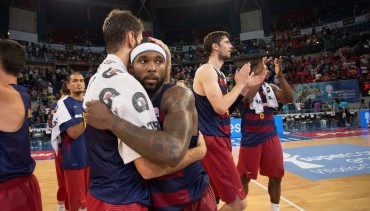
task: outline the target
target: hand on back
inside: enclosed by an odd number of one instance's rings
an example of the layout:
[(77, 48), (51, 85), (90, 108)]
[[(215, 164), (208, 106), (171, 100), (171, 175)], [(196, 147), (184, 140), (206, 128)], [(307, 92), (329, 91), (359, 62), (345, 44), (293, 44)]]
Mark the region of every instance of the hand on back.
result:
[(84, 116), (86, 123), (98, 129), (103, 130), (111, 130), (112, 123), (111, 125), (112, 120), (115, 115), (111, 112), (105, 104), (97, 100), (92, 100), (85, 103), (86, 107), (84, 110)]

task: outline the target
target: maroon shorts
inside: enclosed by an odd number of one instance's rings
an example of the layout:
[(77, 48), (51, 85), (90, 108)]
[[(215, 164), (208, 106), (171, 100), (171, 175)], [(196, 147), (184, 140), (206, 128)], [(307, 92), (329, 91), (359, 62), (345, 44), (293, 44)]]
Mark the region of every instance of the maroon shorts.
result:
[(64, 201), (66, 205), (67, 203), (68, 205), (67, 195), (65, 186), (65, 182), (64, 175), (62, 167), (62, 160), (61, 147), (59, 147), (58, 150), (58, 155), (55, 154), (55, 166), (57, 178), (58, 187), (57, 194), (57, 200), (60, 201)]
[(226, 203), (231, 203), (235, 201), (238, 194), (241, 199), (247, 198), (243, 188), (238, 171), (235, 165), (232, 153), (231, 141), (229, 137), (211, 136), (204, 135), (203, 134), (207, 149), (207, 152), (205, 156), (202, 160), (202, 164), (209, 175), (212, 188), (216, 196)]
[(65, 184), (67, 195), (68, 200), (67, 198), (68, 203), (65, 203), (65, 206), (66, 210), (72, 211), (76, 211), (80, 208), (86, 208), (86, 201), (87, 193), (89, 188), (88, 184), (89, 172), (89, 167), (84, 167), (86, 168), (75, 170), (64, 170), (64, 174)]
[(36, 177), (32, 174), (33, 175), (22, 177), (18, 177), (13, 179), (6, 182), (0, 183), (0, 210), (3, 211), (41, 211), (42, 209), (41, 194), (38, 182)]
[(111, 211), (115, 210), (120, 211), (147, 211), (148, 209), (147, 207), (137, 203), (133, 203), (129, 204), (121, 205), (110, 204), (100, 200), (96, 198), (92, 195), (89, 193), (88, 192), (87, 201), (87, 210), (90, 211)]
[(261, 175), (266, 176), (272, 178), (283, 178), (284, 174), (283, 156), (281, 144), (278, 134), (270, 139), (256, 146), (252, 147), (240, 147), (239, 156), (239, 160), (237, 166), (240, 175), (243, 176), (245, 175), (247, 179), (257, 179), (258, 171), (259, 171)]
[(183, 211), (217, 211), (217, 206), (215, 196), (211, 186), (208, 186), (208, 187), (204, 192), (201, 197), (196, 201), (192, 203), (183, 209)]

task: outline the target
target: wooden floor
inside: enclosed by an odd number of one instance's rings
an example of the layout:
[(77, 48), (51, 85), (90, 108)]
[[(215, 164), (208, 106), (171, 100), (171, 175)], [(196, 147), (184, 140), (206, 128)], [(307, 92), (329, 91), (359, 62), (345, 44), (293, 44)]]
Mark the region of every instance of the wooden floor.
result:
[[(370, 174), (366, 175), (348, 177), (315, 181), (311, 181), (286, 171), (282, 184), (282, 197), (280, 201), (281, 209), (286, 211), (295, 210), (370, 210)], [(56, 195), (57, 185), (54, 164), (53, 160), (37, 161), (37, 164), (35, 173), (39, 181), (41, 187), (43, 207), (44, 211), (52, 211), (56, 210)], [(268, 194), (266, 189), (267, 185), (267, 178), (259, 176), (258, 180), (250, 183), (248, 199), (248, 206), (247, 210), (257, 210), (255, 211), (269, 210), (270, 204)], [(355, 136), (353, 137), (336, 138), (315, 140), (289, 142), (283, 143), (283, 148), (289, 148), (321, 145), (339, 143), (346, 143), (366, 146), (370, 146), (370, 136)], [(233, 150), (233, 155), (237, 157), (238, 151), (238, 147)]]

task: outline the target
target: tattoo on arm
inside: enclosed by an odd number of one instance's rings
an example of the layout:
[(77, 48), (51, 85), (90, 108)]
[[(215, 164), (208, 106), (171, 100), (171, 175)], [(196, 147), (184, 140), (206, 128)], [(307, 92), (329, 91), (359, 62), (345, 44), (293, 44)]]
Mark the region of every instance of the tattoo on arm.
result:
[(123, 119), (120, 118), (112, 120), (112, 132), (123, 141), (131, 148), (147, 159), (156, 162), (172, 166), (176, 166), (183, 158), (189, 146), (189, 144), (192, 134), (193, 116), (190, 108), (195, 109), (194, 98), (190, 90), (182, 87), (173, 87), (165, 93), (161, 103), (165, 116), (163, 131), (156, 131), (150, 130), (136, 126)]

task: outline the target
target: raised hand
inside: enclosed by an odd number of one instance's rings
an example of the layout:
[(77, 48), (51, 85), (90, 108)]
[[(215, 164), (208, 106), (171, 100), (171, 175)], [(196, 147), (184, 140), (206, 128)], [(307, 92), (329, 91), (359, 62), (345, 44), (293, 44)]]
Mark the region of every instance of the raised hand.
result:
[(282, 76), (282, 56), (280, 56), (279, 59), (275, 58), (274, 61), (275, 71), (276, 75), (280, 76), (281, 74)]
[(251, 69), (250, 67), (250, 63), (246, 63), (248, 64), (244, 64), (240, 70), (235, 73), (235, 77), (234, 78), (235, 82), (237, 85), (239, 84), (243, 85), (243, 87), (247, 85), (247, 80), (246, 80), (250, 74)]
[(167, 45), (162, 41), (158, 39), (152, 37), (148, 37), (148, 39), (149, 41), (154, 43), (158, 45), (165, 51), (166, 55), (166, 73), (165, 82), (169, 82), (170, 81), (171, 69), (172, 65), (171, 60), (171, 54), (169, 49)]
[(249, 89), (260, 87), (260, 86), (264, 81), (267, 76), (268, 76), (269, 72), (267, 68), (263, 68), (263, 72), (259, 75), (255, 75), (255, 73), (253, 72), (249, 75), (247, 77), (246, 82), (247, 80), (246, 88)]

